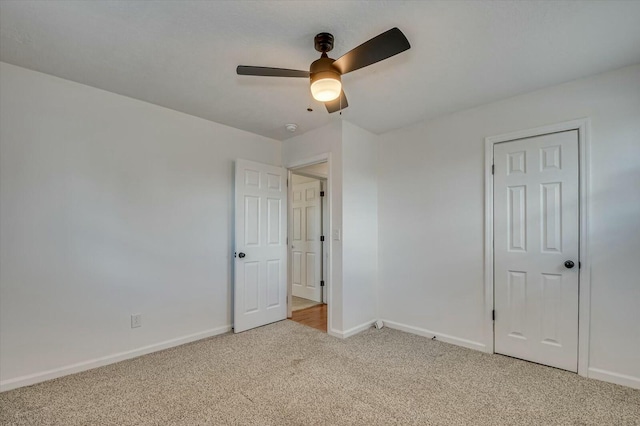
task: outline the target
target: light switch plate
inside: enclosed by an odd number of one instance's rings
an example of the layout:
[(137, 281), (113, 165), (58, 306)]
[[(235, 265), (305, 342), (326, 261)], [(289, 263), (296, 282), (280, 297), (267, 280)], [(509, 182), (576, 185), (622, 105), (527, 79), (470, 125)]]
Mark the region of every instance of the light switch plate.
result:
[(334, 229), (332, 235), (333, 240), (338, 241), (340, 241), (341, 237), (341, 232), (339, 228), (338, 229)]

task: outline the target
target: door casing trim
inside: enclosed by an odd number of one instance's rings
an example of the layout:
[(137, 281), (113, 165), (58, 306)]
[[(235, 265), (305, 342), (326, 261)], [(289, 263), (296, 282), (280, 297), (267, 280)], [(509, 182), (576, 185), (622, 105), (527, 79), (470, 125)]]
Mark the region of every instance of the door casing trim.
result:
[(590, 264), (588, 239), (589, 235), (589, 222), (590, 174), (589, 163), (591, 124), (588, 117), (485, 138), (485, 173), (484, 186), (485, 192), (484, 275), (484, 294), (485, 298), (484, 321), (484, 337), (486, 352), (495, 353), (494, 323), (492, 317), (492, 312), (494, 308), (494, 276), (493, 217), (494, 213), (493, 204), (493, 179), (492, 168), (494, 161), (493, 154), (494, 144), (538, 136), (573, 130), (578, 130), (579, 172), (579, 261), (581, 265), (579, 272), (579, 307), (578, 330), (578, 375), (589, 377), (590, 302), (591, 296)]
[[(328, 229), (332, 229), (333, 223), (331, 197), (332, 185), (332, 170), (331, 153), (328, 152), (289, 163), (284, 166), (287, 170), (288, 187), (287, 208), (288, 214), (292, 209), (292, 173), (297, 169), (320, 163), (327, 162), (328, 166), (328, 175), (326, 178), (326, 190), (330, 195), (325, 200), (329, 214), (329, 225)], [(327, 268), (327, 273), (325, 277), (325, 290), (327, 293), (327, 331), (329, 335), (337, 335), (332, 326), (332, 321), (333, 315), (332, 308), (336, 306), (332, 303), (333, 299), (332, 282), (332, 269), (333, 263), (332, 258), (333, 252), (330, 238), (325, 246), (328, 255), (327, 258), (328, 263)], [(292, 305), (292, 272), (291, 251), (288, 244), (287, 249), (288, 257), (287, 280), (287, 317), (290, 318), (292, 313), (291, 309)], [(287, 226), (287, 237), (288, 239), (292, 228), (292, 221), (288, 217)]]

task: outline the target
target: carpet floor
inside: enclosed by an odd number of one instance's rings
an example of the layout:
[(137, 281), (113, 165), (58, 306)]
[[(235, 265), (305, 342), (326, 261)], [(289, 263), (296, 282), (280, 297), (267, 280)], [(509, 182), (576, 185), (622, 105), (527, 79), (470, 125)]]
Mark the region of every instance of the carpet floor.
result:
[(283, 321), (236, 335), (226, 334), (85, 372), (0, 394), (0, 425), (404, 425), (640, 425), (640, 391), (578, 376), (571, 373), (498, 355), (490, 355), (386, 328), (379, 330), (371, 329), (348, 339), (341, 340), (291, 321)]
[(295, 311), (305, 309), (321, 304), (322, 303), (300, 297), (292, 296), (292, 311)]

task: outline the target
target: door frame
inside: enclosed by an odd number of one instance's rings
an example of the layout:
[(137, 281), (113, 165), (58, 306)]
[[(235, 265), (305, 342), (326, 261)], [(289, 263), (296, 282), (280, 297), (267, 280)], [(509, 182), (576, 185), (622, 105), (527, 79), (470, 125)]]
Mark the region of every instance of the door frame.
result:
[(484, 278), (485, 302), (484, 318), (485, 328), (485, 347), (487, 352), (495, 354), (495, 337), (493, 316), (494, 302), (494, 254), (493, 237), (494, 233), (493, 224), (494, 211), (493, 206), (493, 176), (492, 169), (494, 161), (494, 144), (572, 130), (578, 131), (579, 172), (579, 260), (580, 264), (579, 275), (578, 352), (578, 374), (588, 378), (589, 355), (591, 282), (590, 277), (590, 262), (588, 246), (589, 227), (588, 216), (588, 201), (590, 197), (590, 174), (589, 165), (591, 124), (589, 118), (582, 118), (574, 120), (567, 121), (530, 129), (493, 136), (485, 138), (485, 177), (484, 181), (485, 191), (485, 233), (484, 237), (485, 247), (484, 266), (485, 274)]
[[(326, 210), (329, 214), (328, 221), (328, 227), (323, 232), (325, 233), (332, 228), (333, 220), (332, 213), (331, 192), (332, 174), (331, 153), (325, 153), (314, 156), (286, 164), (288, 184), (287, 191), (287, 213), (291, 212), (292, 208), (293, 196), (292, 174), (297, 169), (316, 164), (327, 162), (328, 172), (324, 188), (329, 193), (322, 202), (326, 204)], [(333, 295), (331, 282), (332, 276), (332, 246), (330, 238), (325, 238), (324, 253), (327, 262), (326, 269), (326, 274), (324, 278), (327, 304), (327, 332), (331, 335), (332, 313), (332, 300)], [(291, 251), (289, 241), (289, 236), (292, 225), (292, 214), (287, 221), (287, 257), (288, 261), (287, 274), (287, 317), (291, 319), (292, 313), (292, 268)]]

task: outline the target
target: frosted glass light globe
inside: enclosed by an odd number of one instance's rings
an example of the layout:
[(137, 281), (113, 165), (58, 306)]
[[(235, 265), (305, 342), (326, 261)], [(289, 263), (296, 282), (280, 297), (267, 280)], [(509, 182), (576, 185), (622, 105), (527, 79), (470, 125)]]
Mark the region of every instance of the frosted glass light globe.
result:
[(324, 78), (314, 81), (310, 86), (313, 97), (317, 100), (321, 102), (326, 102), (334, 100), (340, 96), (341, 90), (342, 85), (340, 80), (332, 78)]

